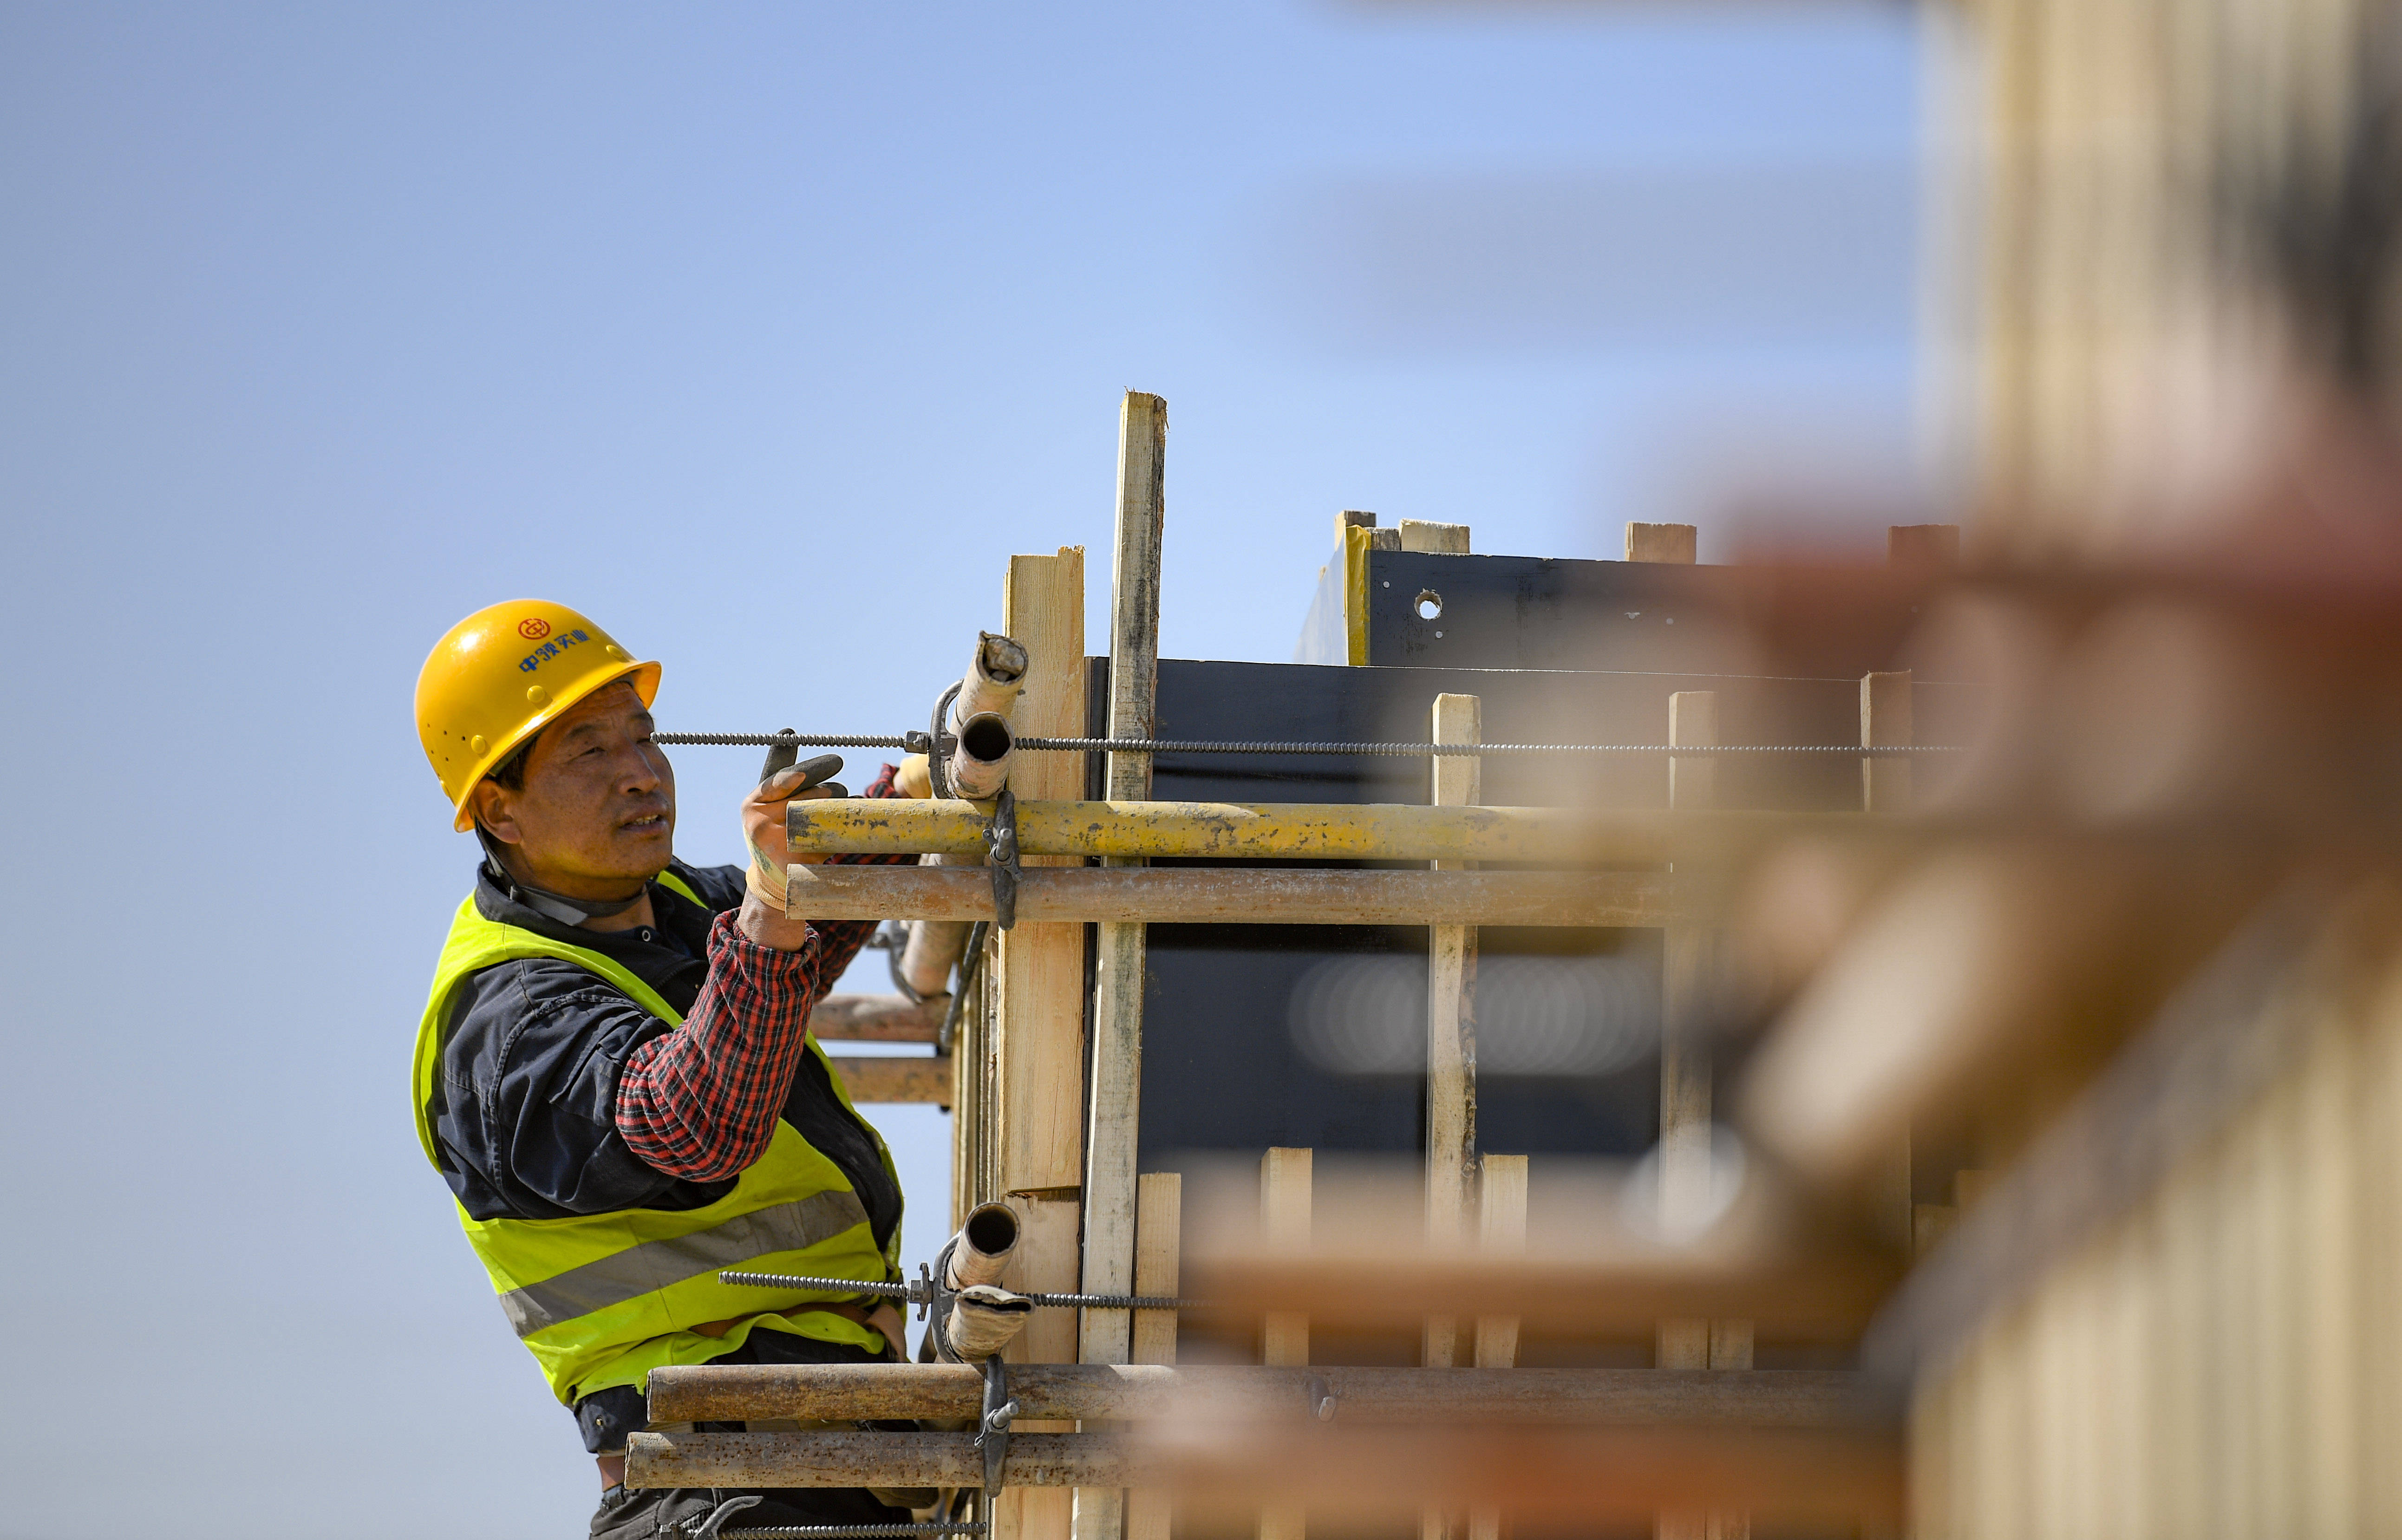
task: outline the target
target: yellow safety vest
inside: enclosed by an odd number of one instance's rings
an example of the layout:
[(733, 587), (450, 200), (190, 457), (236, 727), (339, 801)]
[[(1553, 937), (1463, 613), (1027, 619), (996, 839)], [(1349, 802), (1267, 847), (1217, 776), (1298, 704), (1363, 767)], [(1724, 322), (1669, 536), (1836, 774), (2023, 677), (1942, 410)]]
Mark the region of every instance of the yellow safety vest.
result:
[[(740, 1345), (757, 1326), (881, 1353), (882, 1335), (832, 1312), (793, 1309), (796, 1303), (847, 1296), (723, 1285), (718, 1271), (737, 1268), (882, 1282), (899, 1277), (897, 1222), (889, 1251), (878, 1251), (868, 1215), (841, 1169), (780, 1119), (767, 1148), (723, 1198), (686, 1211), (638, 1208), (550, 1219), (476, 1219), (460, 1208), (460, 1221), (520, 1341), (531, 1351), (562, 1404), (615, 1385), (642, 1386), (655, 1367), (705, 1363)], [(438, 1168), (430, 1108), (441, 1047), (457, 986), (476, 970), (516, 958), (552, 957), (573, 963), (602, 978), (657, 1017), (679, 1025), (683, 1018), (630, 971), (601, 954), (482, 917), (472, 895), (460, 906), (441, 955), (414, 1051), (413, 1112), (425, 1154)], [(819, 1056), (846, 1111), (852, 1106), (839, 1075), (812, 1036), (807, 1049)], [(657, 880), (690, 900), (701, 901), (683, 881), (665, 872)], [(723, 1336), (700, 1336), (691, 1327), (731, 1319)], [(877, 1148), (889, 1174), (893, 1163), (878, 1134)]]

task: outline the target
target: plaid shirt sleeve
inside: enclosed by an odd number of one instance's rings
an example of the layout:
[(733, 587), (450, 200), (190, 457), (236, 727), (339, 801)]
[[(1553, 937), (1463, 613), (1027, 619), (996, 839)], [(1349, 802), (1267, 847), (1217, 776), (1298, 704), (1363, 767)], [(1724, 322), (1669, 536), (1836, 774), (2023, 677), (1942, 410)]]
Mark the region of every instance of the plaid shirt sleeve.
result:
[[(629, 1055), (619, 1079), (614, 1119), (629, 1149), (646, 1164), (670, 1176), (696, 1181), (729, 1180), (759, 1158), (770, 1141), (805, 1043), (810, 1011), (876, 930), (874, 921), (814, 922), (801, 948), (788, 952), (753, 943), (741, 934), (734, 912), (718, 914), (708, 936), (708, 975), (683, 1025), (641, 1045)], [(887, 764), (863, 796), (892, 797), (894, 767)], [(848, 863), (914, 863), (908, 856), (836, 856), (831, 860)]]

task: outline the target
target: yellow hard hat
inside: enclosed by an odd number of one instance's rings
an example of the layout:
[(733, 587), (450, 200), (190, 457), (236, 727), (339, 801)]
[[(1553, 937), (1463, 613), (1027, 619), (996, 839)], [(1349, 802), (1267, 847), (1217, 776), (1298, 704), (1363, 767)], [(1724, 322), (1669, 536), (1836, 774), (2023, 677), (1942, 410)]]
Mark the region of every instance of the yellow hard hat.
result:
[(467, 802), (474, 787), (515, 749), (574, 703), (621, 679), (630, 679), (646, 708), (655, 698), (661, 672), (658, 663), (637, 661), (610, 636), (576, 611), (547, 601), (521, 599), (489, 606), (457, 624), (437, 643), (420, 672), (414, 705), (423, 749), (455, 813), (454, 828), (464, 832), (474, 824)]

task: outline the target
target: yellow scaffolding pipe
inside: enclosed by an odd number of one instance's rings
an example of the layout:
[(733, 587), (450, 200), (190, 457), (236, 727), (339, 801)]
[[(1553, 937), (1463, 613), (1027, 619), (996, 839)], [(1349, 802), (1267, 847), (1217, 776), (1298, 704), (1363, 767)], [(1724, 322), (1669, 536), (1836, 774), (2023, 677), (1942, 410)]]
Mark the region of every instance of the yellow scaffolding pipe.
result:
[[(1484, 861), (1650, 864), (1667, 859), (1668, 817), (1664, 812), (1588, 812), (1554, 808), (1360, 804), (1029, 801), (1016, 804), (1019, 850), (1027, 856)], [(986, 812), (971, 802), (897, 799), (808, 800), (789, 804), (787, 848), (798, 854), (985, 854)]]

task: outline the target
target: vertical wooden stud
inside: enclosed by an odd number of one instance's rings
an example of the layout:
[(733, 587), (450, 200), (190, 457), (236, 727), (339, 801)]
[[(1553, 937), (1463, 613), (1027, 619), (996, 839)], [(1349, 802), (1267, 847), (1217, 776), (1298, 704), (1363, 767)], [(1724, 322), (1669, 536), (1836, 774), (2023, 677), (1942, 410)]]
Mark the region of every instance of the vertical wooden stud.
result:
[[(1134, 1265), (1142, 1007), (1147, 933), (1144, 925), (1117, 923), (1097, 926), (1094, 1032), (1084, 1184), (1084, 1290), (1092, 1293), (1125, 1293), (1130, 1287)], [(1166, 412), (1164, 399), (1128, 391), (1122, 404), (1112, 594), (1108, 736), (1140, 739), (1154, 737)], [(1078, 1361), (1105, 1364), (1125, 1363), (1130, 1333), (1128, 1312), (1111, 1310), (1082, 1312)], [(1076, 1489), (1075, 1540), (1117, 1540), (1123, 1525), (1123, 1492), (1116, 1489)], [(1109, 800), (1148, 800), (1153, 759), (1149, 752), (1111, 752), (1107, 763), (1106, 795)], [(1111, 859), (1108, 866), (1139, 866), (1138, 859)]]
[[(1313, 1152), (1306, 1148), (1272, 1148), (1262, 1162), (1262, 1222), (1264, 1242), (1272, 1248), (1300, 1250), (1311, 1244)], [(1268, 1312), (1263, 1323), (1263, 1364), (1272, 1367), (1305, 1367), (1309, 1357), (1307, 1315), (1296, 1313)], [(1259, 1540), (1305, 1540), (1306, 1529), (1305, 1510), (1291, 1505), (1263, 1508), (1258, 1528)]]
[[(1710, 1200), (1712, 1088), (1706, 1044), (1699, 1041), (1694, 1018), (1706, 962), (1707, 932), (1700, 926), (1677, 919), (1667, 926), (1663, 940), (1663, 974), (1659, 1205), (1663, 1223), (1673, 1226), (1707, 1208)], [(1682, 692), (1670, 694), (1670, 744), (1677, 748), (1712, 747), (1718, 742), (1717, 696), (1712, 692)], [(1710, 1327), (1704, 1318), (1672, 1318), (1660, 1324), (1657, 1361), (1661, 1368), (1701, 1368), (1710, 1364)], [(1674, 811), (1705, 810), (1716, 804), (1716, 764), (1713, 757), (1670, 755), (1669, 803)]]
[[(987, 1108), (998, 1186), (1021, 1213), (1024, 1232), (1012, 1269), (1016, 1288), (1072, 1290), (1079, 1272), (1084, 1087), (1084, 927), (1071, 924), (1027, 922), (999, 935), (990, 969), (993, 1106)], [(1003, 630), (1027, 646), (1031, 663), (1012, 724), (1026, 735), (1078, 736), (1084, 724), (1084, 551), (1070, 546), (1055, 557), (1012, 557), (1004, 592)], [(1072, 1494), (1065, 1488), (1011, 1488), (997, 1502), (992, 1540), (1069, 1540)], [(1082, 794), (1083, 771), (1074, 755), (1027, 755), (1013, 769), (1013, 791), (1025, 799), (1072, 799)], [(1038, 1312), (1009, 1352), (1017, 1362), (1072, 1362), (1077, 1349), (1074, 1316), (1067, 1312)], [(1073, 858), (1027, 857), (1026, 865), (1075, 864)], [(1020, 1423), (1028, 1431), (1067, 1431), (1067, 1424)]]
[[(1137, 1253), (1132, 1291), (1140, 1296), (1173, 1297), (1180, 1288), (1180, 1175), (1176, 1173), (1142, 1175), (1139, 1179)], [(1135, 1312), (1128, 1362), (1170, 1365), (1177, 1361), (1179, 1315), (1174, 1310), (1149, 1310)]]
[[(1076, 1276), (1079, 1204), (1072, 1195), (1038, 1196), (1020, 1193), (1010, 1198), (1021, 1217), (1021, 1241), (1003, 1277), (1004, 1286), (1021, 1291), (1070, 1291)], [(1066, 1540), (1072, 1529), (1072, 1491), (1063, 1487), (1006, 1487), (995, 1506), (993, 1535), (999, 1540)], [(1073, 1362), (1075, 1337), (1072, 1313), (1039, 1310), (1004, 1354), (1009, 1363)], [(1014, 1425), (1018, 1432), (1073, 1432), (1071, 1422), (1023, 1419)]]
[[(1084, 1290), (1092, 1293), (1128, 1293), (1134, 1269), (1145, 926), (1105, 923), (1097, 927), (1092, 1082), (1084, 1170)], [(1116, 541), (1113, 563), (1111, 690), (1107, 732), (1111, 737), (1146, 739), (1154, 736), (1166, 407), (1157, 396), (1128, 392), (1122, 414)], [(1080, 1358), (1086, 1363), (1125, 1363), (1130, 1324), (1124, 1311), (1084, 1312)], [(1109, 756), (1105, 796), (1113, 802), (1149, 799), (1153, 759), (1148, 753), (1114, 752)], [(1139, 866), (1139, 860), (1112, 858), (1107, 865)]]
[[(1712, 1175), (1711, 1130), (1713, 1092), (1707, 1047), (1698, 1031), (1698, 1007), (1707, 966), (1709, 937), (1705, 928), (1680, 917), (1670, 922), (1663, 938), (1663, 984), (1658, 1203), (1663, 1223), (1674, 1228), (1708, 1210)], [(1700, 1317), (1675, 1317), (1659, 1323), (1655, 1362), (1663, 1368), (1696, 1369), (1721, 1367), (1721, 1357), (1750, 1365), (1750, 1334), (1748, 1322), (1715, 1322)], [(1716, 693), (1680, 692), (1670, 695), (1669, 740), (1672, 748), (1712, 748), (1719, 741)], [(1715, 757), (1670, 755), (1669, 803), (1674, 811), (1704, 811), (1718, 801)], [(1661, 1540), (1719, 1540), (1724, 1516), (1682, 1510), (1660, 1514), (1655, 1532)]]
[[(1426, 1218), (1428, 1244), (1439, 1250), (1458, 1245), (1465, 1238), (1472, 1210), (1476, 1162), (1476, 1115), (1474, 987), (1478, 934), (1473, 927), (1443, 926), (1430, 928), (1429, 966)], [(1439, 805), (1473, 805), (1481, 796), (1481, 758), (1436, 755), (1430, 763), (1431, 801)], [(1481, 743), (1481, 699), (1474, 695), (1443, 694), (1437, 696), (1431, 711), (1430, 741), (1440, 744)], [(1458, 1360), (1459, 1322), (1456, 1316), (1429, 1317), (1423, 1329), (1421, 1363), (1428, 1368), (1449, 1368)], [(1421, 1540), (1444, 1540), (1454, 1533), (1452, 1515), (1429, 1508), (1421, 1516)], [(1436, 869), (1465, 864), (1435, 862)]]
[[(1312, 1232), (1313, 1152), (1310, 1148), (1272, 1148), (1263, 1156), (1261, 1194), (1263, 1236), (1270, 1248), (1298, 1250), (1307, 1247)], [(1305, 1314), (1277, 1311), (1264, 1316), (1262, 1363), (1273, 1367), (1301, 1367), (1308, 1362), (1308, 1319)]]
[[(1478, 1239), (1480, 1251), (1494, 1255), (1521, 1256), (1525, 1251), (1528, 1157), (1487, 1154), (1479, 1160)], [(1479, 1368), (1515, 1367), (1520, 1322), (1515, 1316), (1482, 1316), (1476, 1320), (1474, 1364)], [(1500, 1540), (1501, 1515), (1498, 1509), (1478, 1508), (1469, 1514), (1469, 1540)]]
[[(1660, 1013), (1660, 1218), (1664, 1226), (1684, 1224), (1710, 1204), (1710, 1055), (1695, 1024), (1704, 976), (1708, 966), (1708, 929), (1677, 916), (1663, 938)], [(1718, 746), (1718, 694), (1707, 690), (1683, 690), (1666, 697), (1669, 749), (1692, 749)], [(1671, 1316), (1661, 1323), (1654, 1361), (1664, 1369), (1709, 1369), (1714, 1324), (1704, 1316)], [(1673, 812), (1701, 812), (1718, 803), (1718, 760), (1708, 754), (1668, 754), (1667, 804)], [(1700, 1511), (1670, 1511), (1656, 1519), (1659, 1540), (1703, 1540), (1710, 1530), (1710, 1516)], [(1629, 553), (1634, 553), (1634, 528), (1629, 525)]]
[[(1180, 1175), (1166, 1173), (1139, 1176), (1134, 1292), (1142, 1296), (1171, 1297), (1180, 1288)], [(1176, 1361), (1178, 1315), (1173, 1310), (1134, 1312), (1129, 1361), (1143, 1364), (1172, 1364)], [(1172, 1513), (1168, 1494), (1162, 1489), (1134, 1488), (1125, 1496), (1125, 1540), (1170, 1540)]]
[(1697, 559), (1697, 529), (1692, 525), (1639, 523), (1630, 522), (1625, 528), (1625, 559), (1631, 561), (1693, 565)]
[[(1480, 1162), (1478, 1235), (1480, 1250), (1491, 1255), (1520, 1256), (1525, 1251), (1528, 1183), (1528, 1157), (1523, 1156), (1484, 1155)], [(1481, 1368), (1508, 1368), (1515, 1366), (1520, 1323), (1516, 1316), (1483, 1316), (1476, 1322), (1475, 1366)]]
[[(1912, 714), (1912, 676), (1909, 671), (1868, 673), (1860, 685), (1861, 747), (1908, 747), (1914, 742)], [(1898, 812), (1907, 808), (1912, 791), (1912, 763), (1908, 756), (1862, 757), (1863, 806), (1869, 812)]]
[[(1436, 1249), (1456, 1245), (1463, 1239), (1470, 1208), (1475, 1160), (1475, 1052), (1473, 996), (1477, 933), (1471, 926), (1438, 926), (1430, 928), (1429, 971), (1426, 1192), (1428, 1243)], [(1436, 755), (1431, 761), (1431, 800), (1438, 805), (1472, 805), (1480, 799), (1481, 758)], [(1481, 742), (1481, 700), (1473, 695), (1438, 694), (1431, 711), (1431, 741), (1440, 745)], [(1422, 1361), (1427, 1367), (1451, 1367), (1456, 1358), (1456, 1318), (1436, 1316), (1425, 1325)], [(1435, 862), (1437, 870), (1460, 863)]]
[[(1081, 1185), (1083, 1119), (1083, 927), (1028, 922), (999, 934), (996, 1037), (1001, 1185), (1006, 1193), (1056, 1194)], [(1081, 547), (1063, 549), (1056, 557), (1013, 557), (1004, 598), (1003, 627), (1028, 648), (1031, 664), (1012, 722), (1022, 735), (1073, 736), (1083, 731), (1084, 689), (1083, 557)], [(1071, 755), (1028, 755), (1013, 769), (1013, 790), (1023, 800), (1074, 798), (1081, 794), (1082, 771)], [(1027, 857), (1026, 865), (1074, 863), (1074, 858)]]

